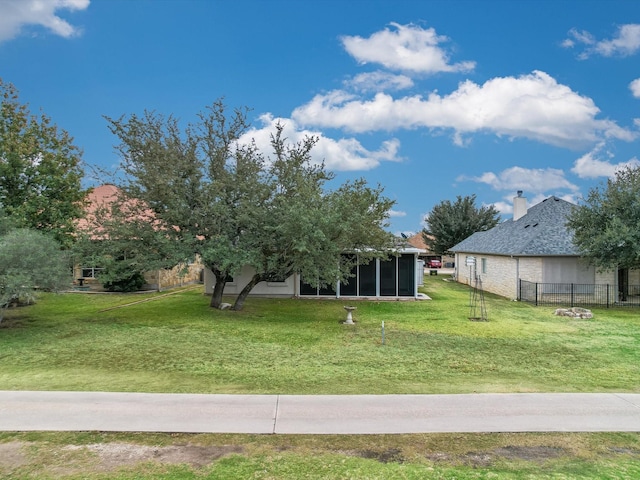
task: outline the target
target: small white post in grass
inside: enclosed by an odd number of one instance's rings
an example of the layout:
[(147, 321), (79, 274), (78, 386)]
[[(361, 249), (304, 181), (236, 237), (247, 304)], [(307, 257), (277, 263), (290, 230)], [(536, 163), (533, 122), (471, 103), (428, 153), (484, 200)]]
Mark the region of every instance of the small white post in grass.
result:
[(381, 329), (382, 335), (382, 345), (386, 344), (385, 343), (385, 328), (384, 321), (382, 321), (382, 331)]
[(342, 324), (352, 325), (354, 324), (352, 314), (352, 312), (357, 308), (353, 306), (344, 306), (344, 308), (347, 312), (347, 316), (346, 321)]

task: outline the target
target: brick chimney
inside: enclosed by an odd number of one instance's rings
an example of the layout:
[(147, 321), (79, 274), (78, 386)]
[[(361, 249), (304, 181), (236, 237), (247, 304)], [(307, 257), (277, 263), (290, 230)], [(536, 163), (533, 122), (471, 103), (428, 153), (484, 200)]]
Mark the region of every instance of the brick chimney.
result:
[(527, 213), (527, 202), (526, 198), (522, 196), (523, 192), (522, 190), (517, 191), (517, 196), (513, 198), (513, 220), (516, 221), (522, 217)]

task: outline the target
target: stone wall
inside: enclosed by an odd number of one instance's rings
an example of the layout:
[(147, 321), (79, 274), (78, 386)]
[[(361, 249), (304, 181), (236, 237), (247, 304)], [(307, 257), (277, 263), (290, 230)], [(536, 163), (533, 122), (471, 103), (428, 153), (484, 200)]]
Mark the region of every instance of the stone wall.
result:
[(203, 266), (200, 260), (186, 265), (182, 264), (176, 266), (171, 269), (163, 269), (149, 272), (145, 272), (144, 277), (147, 283), (144, 288), (159, 291), (184, 285), (202, 282), (202, 276)]

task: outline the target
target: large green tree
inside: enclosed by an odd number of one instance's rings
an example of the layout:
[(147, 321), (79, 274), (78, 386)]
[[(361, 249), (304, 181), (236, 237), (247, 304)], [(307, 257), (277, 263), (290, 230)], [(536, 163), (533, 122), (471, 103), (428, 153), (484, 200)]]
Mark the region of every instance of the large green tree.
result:
[(384, 229), (389, 212), (394, 202), (384, 196), (382, 187), (370, 188), (363, 179), (345, 183), (335, 190), (328, 190), (326, 183), (334, 177), (323, 166), (312, 163), (311, 151), (317, 140), (311, 137), (292, 145), (282, 135), (282, 125), (277, 125), (271, 143), (274, 153), (261, 183), (269, 194), (264, 205), (265, 209), (244, 240), (250, 244), (247, 264), (255, 269), (254, 276), (237, 297), (234, 308), (239, 309), (254, 286), (263, 281), (283, 279), (297, 272), (311, 284), (324, 286), (347, 280), (357, 257), (342, 254), (357, 251), (360, 263), (366, 263), (374, 258), (387, 255), (394, 246), (393, 237)]
[(334, 176), (321, 165), (312, 164), (310, 152), (317, 140), (311, 137), (292, 145), (283, 135), (281, 125), (272, 134), (272, 155), (267, 158), (253, 143), (238, 143), (249, 127), (246, 109), (227, 110), (222, 101), (217, 101), (200, 114), (196, 123), (181, 129), (176, 119), (151, 113), (108, 120), (112, 131), (120, 141), (118, 148), (122, 159), (121, 166), (127, 177), (121, 186), (128, 198), (140, 200), (151, 209), (159, 226), (156, 231), (180, 245), (180, 255), (197, 254), (216, 277), (211, 306), (220, 308), (225, 283), (245, 266), (252, 266), (257, 273), (236, 300), (233, 309), (241, 309), (246, 296), (258, 282), (285, 278), (293, 272), (299, 272), (311, 281), (320, 284), (333, 283), (349, 275), (350, 267), (340, 260), (339, 252), (359, 250), (366, 256), (380, 255), (391, 243), (391, 235), (384, 231), (388, 212), (393, 202), (382, 196), (382, 189), (371, 189), (361, 181), (343, 185), (332, 192), (325, 187)]
[(624, 268), (640, 268), (640, 167), (627, 167), (617, 172), (613, 178), (608, 179), (606, 185), (591, 189), (585, 201), (576, 207), (568, 217), (567, 226), (573, 231), (574, 242), (586, 258), (599, 269)]
[[(115, 119), (107, 118), (111, 130), (119, 139), (118, 150), (121, 156), (121, 168), (127, 177), (119, 186), (123, 196), (123, 202), (141, 202), (153, 212), (157, 236), (154, 248), (160, 250), (161, 238), (170, 238), (179, 250), (178, 256), (199, 255), (206, 266), (211, 269), (217, 280), (210, 305), (217, 308), (221, 307), (223, 289), (228, 279), (237, 274), (250, 257), (248, 247), (243, 244), (249, 230), (253, 232), (267, 195), (260, 182), (264, 162), (253, 145), (238, 145), (237, 141), (247, 129), (246, 110), (236, 110), (229, 115), (223, 103), (219, 100), (199, 115), (197, 122), (182, 129), (174, 116), (166, 117), (152, 112)], [(149, 249), (137, 250), (140, 263), (145, 263)], [(178, 263), (180, 259), (166, 252), (167, 257)], [(119, 237), (106, 231), (113, 241)]]
[(83, 174), (81, 163), (81, 153), (67, 132), (56, 127), (45, 114), (31, 115), (27, 105), (20, 103), (17, 91), (14, 86), (0, 80), (0, 203), (17, 226), (52, 233), (61, 244), (68, 245), (72, 242), (76, 219), (82, 215), (85, 195), (81, 185)]
[(36, 290), (42, 290), (57, 291), (70, 284), (70, 276), (69, 265), (66, 255), (60, 250), (60, 246), (50, 235), (27, 229), (11, 229), (0, 234), (0, 322), (2, 321), (5, 309), (13, 302), (19, 301), (28, 302), (33, 301)]
[(457, 196), (455, 203), (445, 200), (434, 206), (424, 219), (426, 226), (422, 232), (424, 242), (434, 254), (442, 255), (455, 245), (476, 232), (489, 230), (498, 224), (500, 220), (499, 213), (493, 205), (476, 207), (476, 194), (469, 196)]

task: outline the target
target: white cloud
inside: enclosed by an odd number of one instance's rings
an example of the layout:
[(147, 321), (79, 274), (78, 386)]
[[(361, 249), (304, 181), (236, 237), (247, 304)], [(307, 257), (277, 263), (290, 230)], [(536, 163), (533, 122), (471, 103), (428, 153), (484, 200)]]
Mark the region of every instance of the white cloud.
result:
[(312, 150), (312, 160), (319, 164), (323, 161), (328, 170), (342, 171), (369, 170), (374, 168), (384, 161), (398, 162), (403, 160), (397, 155), (401, 144), (396, 138), (383, 142), (378, 150), (373, 151), (366, 149), (358, 140), (351, 138), (344, 138), (337, 140), (332, 139), (319, 132), (299, 128), (296, 122), (292, 119), (276, 118), (269, 114), (265, 114), (260, 117), (261, 128), (253, 128), (240, 138), (240, 142), (247, 143), (254, 140), (258, 148), (268, 157), (272, 152), (271, 141), (271, 134), (275, 132), (275, 127), (278, 122), (284, 126), (283, 135), (289, 142), (294, 143), (302, 141), (305, 137), (312, 136), (318, 138), (318, 142)]
[[(640, 166), (640, 162), (636, 157), (628, 161), (614, 164), (608, 161), (613, 158), (613, 154), (608, 151), (604, 151), (604, 144), (598, 144), (594, 149), (576, 160), (571, 171), (581, 178), (613, 177), (618, 170), (627, 167), (635, 167)], [(605, 159), (602, 158), (604, 155)]]
[(362, 92), (380, 91), (389, 90), (400, 90), (412, 87), (414, 83), (412, 79), (404, 75), (397, 75), (386, 72), (378, 71), (360, 74), (344, 82), (346, 86)]
[(637, 52), (640, 48), (640, 24), (629, 24), (619, 27), (617, 36), (610, 40), (604, 40), (597, 43), (594, 48), (599, 53), (604, 56), (620, 55), (625, 56), (631, 55)]
[(509, 191), (515, 193), (519, 190), (536, 194), (540, 194), (552, 190), (565, 189), (574, 192), (578, 191), (578, 187), (567, 180), (562, 170), (550, 168), (542, 169), (531, 169), (516, 166), (506, 169), (499, 173), (487, 172), (478, 177), (459, 176), (456, 181), (470, 181), (487, 184), (495, 190), (502, 191)]
[(574, 28), (568, 31), (569, 37), (563, 41), (562, 45), (567, 48), (573, 48), (576, 44), (580, 44), (593, 45), (596, 41), (592, 34), (586, 31), (581, 31)]
[(449, 63), (449, 53), (439, 45), (448, 41), (448, 37), (437, 35), (434, 28), (424, 29), (414, 24), (404, 25), (390, 23), (394, 30), (387, 28), (373, 34), (368, 38), (363, 38), (359, 36), (342, 36), (341, 40), (346, 51), (361, 63), (374, 63), (384, 65), (387, 69), (421, 73), (453, 72), (470, 71), (475, 67), (475, 62), (467, 61), (453, 64)]
[(611, 39), (597, 41), (593, 35), (586, 31), (580, 31), (573, 29), (569, 31), (569, 37), (563, 42), (563, 46), (570, 48), (574, 47), (579, 44), (587, 47), (577, 56), (581, 59), (586, 59), (595, 54), (606, 57), (619, 56), (629, 56), (637, 53), (640, 49), (640, 24), (626, 24), (619, 27), (615, 36)]
[(509, 214), (513, 213), (513, 205), (511, 202), (505, 201), (499, 201), (492, 204), (495, 209), (500, 213), (502, 220), (506, 219)]
[(68, 38), (79, 34), (79, 29), (75, 27), (55, 14), (59, 10), (84, 10), (89, 6), (90, 0), (1, 0), (0, 5), (0, 42), (12, 39), (19, 35), (23, 27), (27, 25), (37, 25), (45, 28), (57, 35)]
[(640, 78), (633, 80), (629, 85), (630, 91), (631, 89), (632, 95), (636, 98), (640, 98)]
[(407, 213), (403, 211), (399, 211), (391, 209), (391, 210), (388, 211), (389, 217), (394, 218), (404, 217), (408, 214)]
[(613, 121), (596, 119), (599, 109), (590, 98), (579, 95), (544, 72), (535, 71), (530, 74), (517, 77), (497, 77), (479, 85), (468, 80), (460, 84), (457, 90), (448, 95), (441, 96), (434, 92), (427, 97), (414, 96), (395, 99), (386, 93), (378, 93), (371, 99), (365, 100), (343, 91), (334, 91), (327, 94), (315, 96), (310, 102), (294, 110), (292, 117), (302, 125), (339, 128), (354, 132), (385, 130), (425, 128), (434, 129), (452, 129), (454, 142), (460, 145), (464, 144), (464, 135), (476, 132), (491, 132), (499, 136), (527, 138), (549, 144), (572, 148), (577, 148), (597, 141), (604, 137), (611, 137), (629, 141), (635, 139), (636, 134), (620, 127)]

